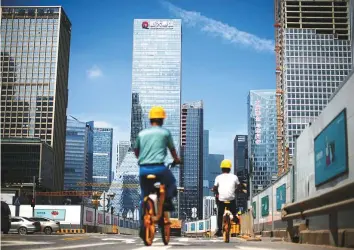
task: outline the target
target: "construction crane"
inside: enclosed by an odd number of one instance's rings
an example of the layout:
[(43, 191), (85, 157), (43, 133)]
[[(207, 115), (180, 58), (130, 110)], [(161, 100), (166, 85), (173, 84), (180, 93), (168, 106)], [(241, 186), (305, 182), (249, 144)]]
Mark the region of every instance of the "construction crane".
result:
[(284, 121), (284, 91), (283, 76), (284, 72), (283, 63), (283, 56), (284, 52), (283, 49), (284, 43), (283, 36), (284, 14), (285, 0), (275, 0), (275, 25), (274, 23), (275, 31), (275, 42), (276, 64), (276, 97), (277, 119), (277, 144), (278, 164), (277, 162), (278, 170), (278, 176), (282, 175), (288, 168), (287, 162), (284, 158), (285, 154), (285, 142), (286, 140), (284, 130), (285, 132)]

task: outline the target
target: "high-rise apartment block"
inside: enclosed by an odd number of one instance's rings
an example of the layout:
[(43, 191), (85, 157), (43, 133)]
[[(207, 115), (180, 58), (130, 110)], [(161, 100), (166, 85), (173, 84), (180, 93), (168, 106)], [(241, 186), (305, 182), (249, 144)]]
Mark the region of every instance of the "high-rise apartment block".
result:
[(278, 159), (279, 175), (287, 169), (283, 169), (285, 158), (285, 148), (289, 145), (289, 153), (293, 156), (295, 143), (294, 135), (299, 135), (306, 126), (316, 118), (327, 104), (332, 94), (347, 76), (352, 66), (350, 11), (349, 0), (300, 0), (296, 1), (290, 0), (275, 0), (276, 58), (277, 105), (278, 127), (277, 137), (278, 141)]
[(277, 174), (277, 145), (276, 134), (277, 130), (276, 109), (276, 99), (275, 90), (250, 90), (248, 98), (248, 155), (252, 160), (252, 166), (251, 170), (253, 175), (252, 180), (252, 189), (255, 193), (261, 190), (270, 184), (271, 184), (273, 176)]
[(203, 214), (203, 163), (204, 159), (203, 150), (204, 145), (203, 136), (204, 131), (203, 128), (203, 104), (202, 100), (197, 102), (187, 103), (182, 105), (181, 128), (181, 155), (183, 160), (183, 164), (181, 170), (181, 184), (185, 189), (183, 195), (184, 199), (181, 203), (180, 213), (186, 213), (190, 216), (192, 216), (191, 212), (193, 207), (197, 208), (197, 214), (198, 218), (202, 218)]
[[(65, 155), (65, 139), (66, 115), (68, 100), (68, 83), (69, 57), (71, 33), (71, 24), (62, 7), (1, 7), (2, 12), (1, 19), (1, 138), (38, 138), (52, 147), (54, 152), (54, 156), (53, 189), (59, 191), (63, 190)], [(32, 182), (32, 176), (24, 176), (24, 181)], [(36, 173), (37, 178), (40, 173)]]
[(90, 185), (81, 185), (84, 183), (92, 183), (93, 165), (93, 128), (94, 122), (82, 122), (74, 117), (70, 116), (67, 120), (66, 138), (65, 157), (65, 167), (64, 186), (64, 190), (87, 191), (92, 190)]
[(112, 170), (112, 158), (113, 128), (94, 128), (93, 145), (93, 190), (100, 191), (107, 191), (112, 180), (111, 174)]

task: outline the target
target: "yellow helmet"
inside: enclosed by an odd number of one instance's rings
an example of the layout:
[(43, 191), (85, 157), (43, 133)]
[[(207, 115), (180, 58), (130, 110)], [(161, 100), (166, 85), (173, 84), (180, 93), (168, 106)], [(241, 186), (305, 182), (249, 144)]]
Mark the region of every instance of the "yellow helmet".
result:
[(232, 164), (231, 160), (227, 159), (226, 159), (222, 161), (220, 167), (221, 168), (226, 168), (231, 169), (232, 165)]
[(149, 119), (164, 119), (166, 118), (166, 114), (164, 109), (162, 107), (158, 106), (153, 106), (155, 107), (152, 107), (149, 113)]
[(239, 210), (238, 215), (241, 215), (241, 212)]

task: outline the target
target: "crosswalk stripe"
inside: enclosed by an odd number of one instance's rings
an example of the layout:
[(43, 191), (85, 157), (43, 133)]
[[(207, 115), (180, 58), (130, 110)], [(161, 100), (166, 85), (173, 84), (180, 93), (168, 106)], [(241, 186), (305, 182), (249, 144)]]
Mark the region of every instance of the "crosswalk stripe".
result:
[(2, 239), (1, 244), (2, 247), (8, 246), (12, 246), (29, 245), (38, 245), (53, 244), (53, 242), (49, 242), (33, 241), (3, 241)]

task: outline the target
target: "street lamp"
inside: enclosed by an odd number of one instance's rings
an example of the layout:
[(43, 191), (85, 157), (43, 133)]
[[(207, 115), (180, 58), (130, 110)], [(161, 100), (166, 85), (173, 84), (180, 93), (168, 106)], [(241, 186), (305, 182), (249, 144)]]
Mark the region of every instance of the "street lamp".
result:
[(108, 193), (106, 194), (105, 190), (103, 193), (103, 203), (104, 219), (104, 227), (106, 224), (106, 195), (108, 199), (107, 210), (108, 211), (111, 204), (111, 200), (113, 200), (115, 196), (115, 193)]

